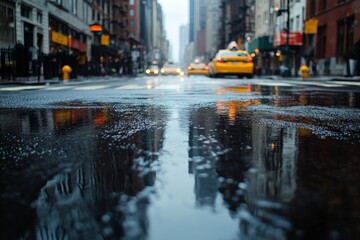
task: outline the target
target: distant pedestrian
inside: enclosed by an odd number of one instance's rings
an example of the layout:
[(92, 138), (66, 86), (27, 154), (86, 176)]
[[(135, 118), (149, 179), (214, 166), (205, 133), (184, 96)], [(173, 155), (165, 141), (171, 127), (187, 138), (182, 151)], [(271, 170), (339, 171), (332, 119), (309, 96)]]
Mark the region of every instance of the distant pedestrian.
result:
[(313, 76), (317, 76), (317, 65), (315, 60), (311, 62), (311, 65)]
[(33, 76), (37, 76), (37, 71), (38, 59), (39, 55), (38, 57), (38, 51), (39, 51), (37, 47), (34, 45), (32, 46), (31, 46), (29, 50), (31, 58), (31, 71)]

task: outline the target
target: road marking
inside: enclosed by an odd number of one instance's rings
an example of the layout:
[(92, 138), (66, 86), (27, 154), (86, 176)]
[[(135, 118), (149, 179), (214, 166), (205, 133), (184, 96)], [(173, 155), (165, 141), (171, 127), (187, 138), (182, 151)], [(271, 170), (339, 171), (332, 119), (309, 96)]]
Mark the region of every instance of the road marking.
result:
[(20, 86), (18, 87), (12, 87), (0, 88), (0, 91), (15, 91), (30, 90), (42, 89), (46, 87), (44, 86)]
[(126, 86), (122, 86), (115, 89), (120, 90), (133, 90), (142, 89), (146, 89), (146, 86), (136, 85), (124, 85)]
[(72, 89), (75, 90), (94, 90), (107, 88), (110, 86), (104, 85), (94, 85), (96, 86), (91, 86), (79, 87)]
[(270, 86), (292, 86), (291, 84), (278, 82), (269, 82), (261, 81), (259, 82), (249, 82), (249, 84), (254, 85)]
[(294, 84), (303, 85), (310, 85), (314, 86), (327, 87), (342, 87), (344, 86), (340, 84), (326, 83), (310, 82), (304, 82), (306, 81), (302, 82), (297, 81), (295, 82), (294, 83)]
[(163, 84), (165, 85), (161, 85), (155, 88), (155, 89), (160, 90), (169, 90), (180, 89), (180, 85), (178, 84)]
[(345, 85), (347, 85), (360, 86), (360, 82), (356, 82), (346, 81), (334, 81), (334, 83)]
[(72, 88), (74, 87), (68, 86), (61, 86), (57, 87), (50, 87), (43, 90), (47, 90), (54, 91), (57, 90), (63, 90)]

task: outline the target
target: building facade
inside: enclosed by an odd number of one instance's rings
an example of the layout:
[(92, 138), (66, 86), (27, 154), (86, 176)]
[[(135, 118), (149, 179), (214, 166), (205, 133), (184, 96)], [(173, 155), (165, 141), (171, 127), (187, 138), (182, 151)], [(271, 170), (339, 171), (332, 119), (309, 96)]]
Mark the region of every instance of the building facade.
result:
[[(339, 0), (315, 1), (307, 0), (306, 15), (306, 20), (315, 19), (318, 21), (318, 25), (316, 34), (310, 34), (306, 35), (306, 45), (305, 52), (308, 59), (316, 62), (317, 72), (322, 75), (360, 75), (359, 68), (360, 29), (359, 25), (360, 21), (360, 0)], [(357, 60), (357, 63), (353, 61), (348, 62), (347, 59)]]
[(219, 11), (220, 5), (220, 0), (209, 0), (208, 2), (207, 0), (206, 15), (206, 30), (205, 51), (205, 58), (208, 62), (209, 61), (214, 57), (217, 51), (218, 43), (218, 35), (220, 27), (220, 24), (219, 20), (221, 16), (221, 12)]
[(5, 0), (0, 2), (0, 48), (8, 48), (14, 46), (16, 41), (15, 14), (15, 1), (9, 1)]

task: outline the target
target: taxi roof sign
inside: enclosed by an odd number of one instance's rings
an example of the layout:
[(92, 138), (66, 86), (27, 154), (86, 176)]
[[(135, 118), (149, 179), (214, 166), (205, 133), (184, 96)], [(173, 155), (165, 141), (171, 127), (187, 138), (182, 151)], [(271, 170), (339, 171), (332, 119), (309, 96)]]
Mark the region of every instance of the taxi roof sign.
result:
[(235, 42), (237, 41), (231, 41), (228, 45), (227, 49), (232, 50), (239, 50), (239, 47), (237, 43)]

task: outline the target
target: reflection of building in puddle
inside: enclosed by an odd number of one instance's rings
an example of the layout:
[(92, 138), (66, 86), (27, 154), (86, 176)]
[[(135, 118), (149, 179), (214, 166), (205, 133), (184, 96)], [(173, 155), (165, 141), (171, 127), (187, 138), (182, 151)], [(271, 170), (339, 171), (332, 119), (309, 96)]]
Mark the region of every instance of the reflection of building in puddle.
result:
[(215, 132), (213, 131), (216, 127), (216, 118), (215, 109), (211, 108), (199, 108), (201, 109), (196, 109), (191, 112), (189, 131), (189, 173), (194, 174), (195, 182), (194, 190), (196, 197), (196, 205), (200, 207), (207, 206), (214, 207), (217, 194), (217, 176), (215, 166), (217, 158), (218, 158), (216, 154), (218, 144), (214, 136)]
[(254, 124), (253, 131), (253, 157), (252, 164), (256, 171), (257, 172), (249, 173), (249, 182), (248, 197), (252, 199), (258, 199), (271, 198), (282, 199), (282, 201), (290, 201), (292, 198), (296, 189), (296, 182), (294, 176), (296, 175), (297, 147), (297, 130), (293, 128), (284, 128), (266, 126), (262, 125)]
[[(41, 161), (33, 161), (32, 168), (37, 169), (45, 169), (41, 179), (31, 179), (31, 186), (41, 185), (37, 181), (44, 187), (40, 189), (28, 189), (32, 193), (38, 193), (38, 197), (32, 207), (36, 209), (37, 219), (35, 223), (29, 223), (27, 232), (33, 232), (35, 239), (88, 239), (121, 238), (142, 239), (146, 238), (148, 225), (147, 215), (148, 199), (150, 192), (147, 187), (154, 185), (157, 169), (153, 169), (158, 159), (159, 153), (162, 148), (166, 118), (164, 111), (153, 107), (135, 110), (130, 107), (128, 111), (122, 109), (121, 113), (114, 111), (109, 108), (99, 109), (92, 108), (37, 111), (24, 112), (20, 115), (14, 115), (11, 122), (16, 125), (20, 121), (27, 121), (31, 119), (28, 129), (19, 129), (12, 134), (22, 136), (23, 132), (33, 131), (32, 137), (41, 136), (48, 131), (54, 131), (62, 134), (47, 135), (49, 140), (42, 145), (38, 144), (36, 149), (31, 154), (32, 159), (42, 159), (41, 167), (36, 165)], [(54, 152), (49, 159), (44, 159), (46, 152)], [(120, 135), (123, 131), (129, 131), (125, 134)]]
[[(252, 144), (253, 148), (252, 155), (252, 167), (247, 174), (246, 181), (246, 195), (247, 208), (242, 210), (240, 221), (240, 226), (243, 232), (256, 232), (256, 236), (262, 236), (266, 238), (283, 238), (291, 228), (291, 223), (283, 216), (277, 214), (286, 208), (280, 204), (290, 202), (294, 197), (296, 190), (297, 143), (297, 133), (296, 129), (290, 128), (285, 129), (255, 124), (253, 124), (252, 131)], [(248, 211), (251, 215), (244, 214)]]

